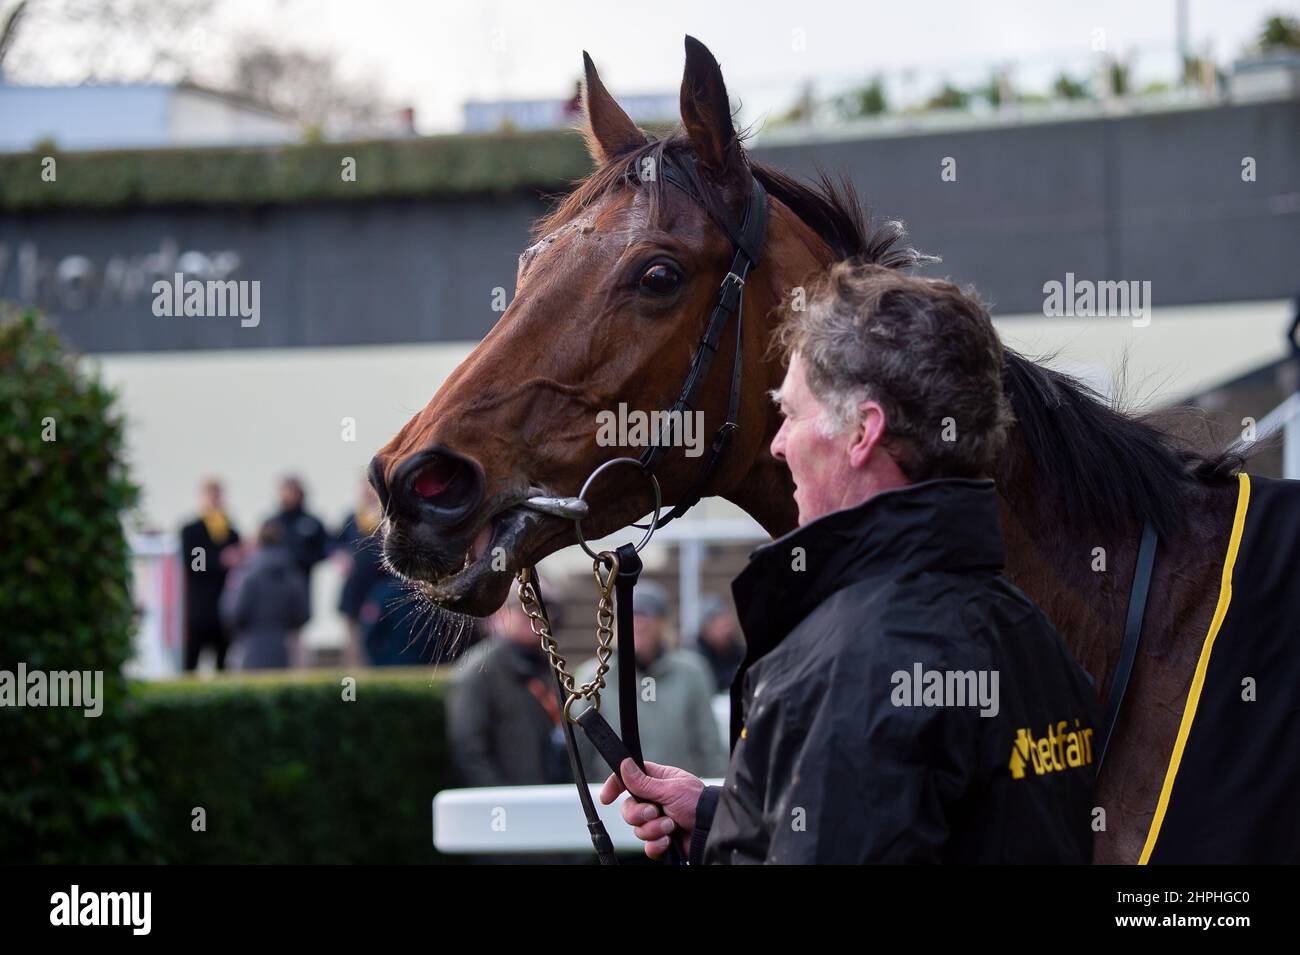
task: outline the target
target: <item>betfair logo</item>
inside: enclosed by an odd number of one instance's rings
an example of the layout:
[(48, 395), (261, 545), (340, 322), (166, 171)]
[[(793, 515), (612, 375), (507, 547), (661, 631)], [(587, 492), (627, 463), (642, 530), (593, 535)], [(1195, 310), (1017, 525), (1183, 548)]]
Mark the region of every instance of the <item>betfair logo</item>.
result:
[(1028, 728), (1019, 729), (1012, 749), (1009, 766), (1013, 779), (1023, 779), (1026, 774), (1026, 766), (1031, 766), (1035, 776), (1093, 764), (1092, 743), (1093, 728), (1080, 728), (1080, 721), (1076, 719), (1072, 730), (1064, 719), (1053, 726), (1049, 724), (1046, 736), (1035, 738)]

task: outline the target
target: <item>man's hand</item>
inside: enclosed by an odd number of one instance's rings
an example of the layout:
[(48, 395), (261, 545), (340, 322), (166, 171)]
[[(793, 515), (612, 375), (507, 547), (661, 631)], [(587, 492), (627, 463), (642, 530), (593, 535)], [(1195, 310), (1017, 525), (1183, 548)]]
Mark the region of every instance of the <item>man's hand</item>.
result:
[[(704, 788), (702, 780), (683, 770), (646, 761), (646, 774), (640, 770), (632, 759), (627, 758), (619, 768), (631, 797), (625, 801), (621, 810), (624, 821), (633, 827), (636, 835), (645, 842), (644, 851), (651, 859), (658, 859), (667, 853), (671, 838), (675, 835), (683, 855), (688, 854), (698, 800)], [(601, 803), (610, 805), (625, 789), (617, 775), (610, 775), (600, 794)], [(663, 807), (663, 812), (651, 802)]]

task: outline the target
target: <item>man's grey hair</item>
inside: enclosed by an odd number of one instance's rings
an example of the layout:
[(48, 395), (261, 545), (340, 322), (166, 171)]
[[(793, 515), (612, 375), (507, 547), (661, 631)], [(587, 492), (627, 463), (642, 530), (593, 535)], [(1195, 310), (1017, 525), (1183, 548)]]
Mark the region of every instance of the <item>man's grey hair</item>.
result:
[(810, 391), (826, 408), (816, 424), (828, 437), (846, 432), (860, 423), (862, 403), (875, 400), (884, 410), (886, 435), (882, 443), (910, 481), (943, 477), (971, 477), (991, 475), (1012, 416), (1002, 385), (1003, 349), (987, 311), (975, 295), (943, 280), (914, 277), (892, 269), (848, 261), (833, 265), (806, 291), (804, 311), (786, 310), (773, 342), (788, 358), (798, 353)]

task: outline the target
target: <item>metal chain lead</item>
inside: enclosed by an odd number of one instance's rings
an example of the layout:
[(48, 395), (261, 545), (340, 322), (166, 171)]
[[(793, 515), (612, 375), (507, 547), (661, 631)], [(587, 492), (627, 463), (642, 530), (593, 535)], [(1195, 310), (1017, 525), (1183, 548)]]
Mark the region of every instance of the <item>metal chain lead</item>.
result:
[[(549, 622), (541, 610), (534, 583), (527, 568), (519, 569), (517, 576), (517, 596), (534, 633), (539, 639), (550, 664), (568, 695), (564, 708), (565, 718), (572, 720), (572, 705), (580, 700), (590, 700), (598, 710), (600, 703), (600, 691), (605, 688), (605, 678), (613, 651), (615, 611), (612, 597), (618, 570), (618, 558), (613, 552), (604, 551), (593, 562), (593, 572), (600, 594), (596, 611), (597, 634), (596, 649), (597, 666), (594, 678), (580, 686), (576, 686), (576, 678), (568, 671), (567, 662), (560, 652)], [(606, 565), (609, 571), (602, 577), (601, 571)]]

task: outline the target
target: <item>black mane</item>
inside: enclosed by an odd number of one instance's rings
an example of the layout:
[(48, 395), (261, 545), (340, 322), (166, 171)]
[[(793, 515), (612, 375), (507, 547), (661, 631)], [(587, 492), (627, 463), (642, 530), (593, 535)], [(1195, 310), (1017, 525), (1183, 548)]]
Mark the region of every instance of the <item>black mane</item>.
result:
[(906, 230), (902, 221), (890, 220), (875, 224), (866, 213), (852, 182), (844, 177), (837, 183), (820, 171), (816, 185), (807, 184), (762, 163), (751, 162), (752, 172), (770, 194), (781, 201), (830, 246), (837, 259), (855, 258), (863, 262), (891, 268), (905, 268), (915, 266), (928, 257), (905, 245)]
[(1169, 434), (1138, 418), (1124, 414), (1108, 406), (1095, 391), (1071, 376), (1046, 368), (1005, 348), (1004, 388), (1016, 417), (1018, 427), (1045, 492), (1060, 503), (1060, 520), (1071, 525), (1112, 532), (1148, 519), (1166, 541), (1185, 526), (1188, 495), (1200, 484), (1223, 484), (1231, 481), (1246, 459), (1240, 451), (1232, 448), (1210, 456), (1191, 450)]

